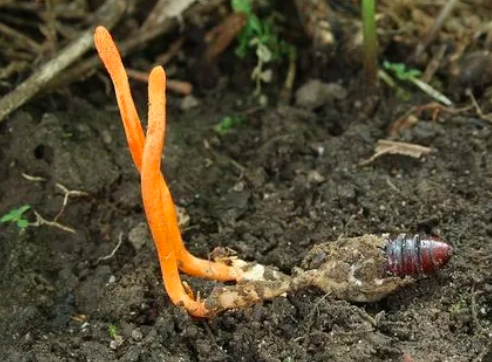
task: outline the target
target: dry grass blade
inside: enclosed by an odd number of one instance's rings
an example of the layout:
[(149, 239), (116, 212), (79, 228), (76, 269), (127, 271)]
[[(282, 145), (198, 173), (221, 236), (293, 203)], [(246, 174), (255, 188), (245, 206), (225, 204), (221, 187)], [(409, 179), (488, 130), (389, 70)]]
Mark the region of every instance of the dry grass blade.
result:
[(415, 158), (419, 158), (426, 155), (430, 154), (431, 148), (419, 145), (404, 142), (400, 142), (387, 140), (379, 140), (374, 155), (367, 159), (361, 162), (359, 165), (363, 166), (368, 164), (372, 162), (376, 159), (384, 155), (389, 154), (394, 154), (407, 156)]

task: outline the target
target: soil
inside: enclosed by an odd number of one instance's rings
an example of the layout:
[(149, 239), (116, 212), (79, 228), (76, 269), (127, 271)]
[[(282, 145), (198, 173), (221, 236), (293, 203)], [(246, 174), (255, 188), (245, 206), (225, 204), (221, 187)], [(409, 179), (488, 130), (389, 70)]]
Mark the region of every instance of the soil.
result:
[[(47, 220), (53, 220), (63, 204), (64, 195), (57, 183), (89, 194), (71, 197), (57, 222), (74, 229), (75, 233), (45, 224), (21, 231), (14, 225), (0, 226), (0, 361), (63, 361), (270, 361), (492, 361), (490, 335), (486, 335), (492, 324), (492, 124), (470, 114), (441, 114), (437, 121), (423, 119), (394, 139), (431, 147), (431, 155), (419, 160), (401, 156), (385, 156), (362, 168), (358, 163), (371, 156), (378, 139), (388, 138), (387, 128), (404, 106), (393, 94), (382, 94), (376, 104), (369, 102), (359, 87), (359, 73), (343, 81), (348, 96), (312, 111), (292, 106), (270, 106), (261, 110), (245, 107), (248, 89), (238, 92), (230, 81), (215, 90), (198, 94), (200, 106), (186, 111), (179, 110), (180, 99), (170, 93), (168, 102), (169, 118), (163, 168), (176, 202), (191, 217), (183, 233), (191, 252), (205, 258), (217, 246), (233, 249), (242, 259), (273, 265), (290, 274), (313, 245), (346, 236), (388, 232), (425, 233), (439, 235), (454, 246), (456, 252), (448, 267), (389, 296), (379, 303), (357, 305), (330, 297), (315, 289), (294, 293), (244, 310), (228, 312), (208, 321), (193, 319), (170, 303), (162, 285), (156, 254), (146, 226), (141, 201), (138, 175), (131, 161), (112, 93), (107, 95), (101, 82), (90, 80), (91, 92), (79, 88), (72, 98), (42, 97), (10, 118), (0, 126), (0, 215), (27, 203)], [(224, 115), (244, 114), (247, 121), (221, 136), (212, 129)], [(212, 282), (183, 277), (195, 290), (205, 295), (214, 287)], [(145, 86), (135, 86), (141, 114), (145, 114)], [(27, 179), (26, 174), (44, 179)], [(121, 246), (112, 254), (121, 237)]]

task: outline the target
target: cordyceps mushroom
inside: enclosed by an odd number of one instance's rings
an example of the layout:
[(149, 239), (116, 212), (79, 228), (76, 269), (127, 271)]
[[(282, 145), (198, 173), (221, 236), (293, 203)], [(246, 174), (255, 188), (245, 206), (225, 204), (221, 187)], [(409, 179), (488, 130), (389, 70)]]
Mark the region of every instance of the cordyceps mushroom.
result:
[(176, 222), (170, 220), (176, 216), (168, 211), (174, 207), (168, 208), (162, 207), (162, 200), (170, 200), (170, 194), (167, 187), (154, 187), (160, 184), (162, 177), (160, 172), (161, 156), (165, 131), (165, 99), (164, 95), (166, 79), (164, 69), (160, 67), (155, 67), (150, 74), (148, 84), (149, 107), (147, 137), (143, 151), (141, 169), (141, 187), (144, 207), (148, 222), (157, 248), (164, 284), (170, 298), (174, 304), (181, 305), (193, 315), (203, 317), (207, 316), (208, 312), (203, 302), (193, 300), (186, 292), (179, 276), (176, 253), (183, 246), (179, 244), (181, 238), (179, 230), (176, 226)]
[(178, 269), (191, 276), (202, 277), (218, 281), (237, 281), (243, 285), (257, 281), (284, 279), (284, 275), (272, 269), (265, 278), (264, 274), (270, 269), (254, 263), (248, 263), (231, 257), (228, 261), (212, 261), (198, 258), (189, 253), (182, 240), (174, 204), (168, 187), (160, 171), (160, 165), (165, 129), (165, 89), (166, 79), (163, 67), (155, 67), (149, 77), (149, 113), (147, 139), (145, 138), (138, 114), (132, 98), (127, 75), (117, 48), (107, 30), (100, 26), (95, 30), (95, 42), (96, 48), (113, 82), (123, 124), (133, 160), (141, 175), (142, 194), (146, 215), (158, 253), (164, 284), (170, 298), (174, 304), (183, 306), (190, 314), (201, 317), (210, 316), (225, 309), (241, 307), (265, 298), (263, 291), (258, 296), (252, 287), (248, 292), (236, 293), (236, 286), (215, 289), (210, 299), (204, 302), (194, 301), (182, 285)]
[[(270, 299), (301, 288), (316, 287), (338, 298), (358, 302), (373, 302), (383, 298), (400, 287), (412, 282), (413, 278), (432, 273), (445, 265), (451, 256), (452, 247), (438, 240), (401, 234), (396, 239), (385, 235), (365, 235), (358, 237), (341, 239), (316, 245), (308, 252), (300, 268), (296, 268), (292, 276), (285, 275), (274, 268), (233, 258), (223, 258), (219, 261), (211, 261), (198, 258), (187, 251), (182, 240), (172, 196), (160, 170), (166, 123), (166, 76), (163, 67), (156, 67), (150, 72), (148, 90), (149, 104), (147, 137), (145, 137), (131, 94), (127, 76), (119, 53), (108, 31), (102, 27), (97, 27), (95, 34), (96, 48), (112, 79), (127, 139), (135, 165), (140, 172), (142, 197), (146, 215), (158, 254), (165, 289), (174, 304), (184, 307), (191, 315), (199, 317), (211, 317), (225, 310), (243, 308), (263, 300)], [(203, 277), (217, 281), (236, 281), (235, 285), (215, 287), (208, 298), (195, 300), (190, 289), (184, 287), (181, 281), (179, 270), (192, 276)]]
[[(141, 124), (131, 93), (127, 75), (117, 48), (109, 32), (103, 27), (97, 27), (95, 34), (95, 42), (96, 48), (113, 82), (120, 111), (128, 143), (136, 167), (140, 172), (142, 165), (142, 156), (145, 139)], [(169, 227), (174, 238), (175, 250), (179, 269), (192, 276), (201, 277), (222, 281), (233, 281), (238, 279), (237, 270), (223, 263), (200, 259), (192, 255), (184, 246), (178, 224), (173, 222)], [(161, 190), (160, 194), (161, 202), (167, 216), (166, 220), (173, 220), (177, 219), (172, 198), (164, 178), (160, 175), (156, 183)], [(160, 90), (161, 95), (165, 90)]]

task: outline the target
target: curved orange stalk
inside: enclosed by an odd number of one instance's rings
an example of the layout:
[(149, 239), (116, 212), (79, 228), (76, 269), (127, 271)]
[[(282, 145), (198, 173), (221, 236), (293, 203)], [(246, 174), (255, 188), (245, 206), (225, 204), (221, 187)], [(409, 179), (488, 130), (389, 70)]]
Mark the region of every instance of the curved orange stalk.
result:
[(141, 172), (141, 187), (144, 207), (149, 225), (157, 248), (164, 284), (170, 298), (174, 304), (183, 306), (191, 315), (203, 317), (207, 316), (208, 312), (204, 304), (190, 298), (184, 288), (179, 275), (175, 252), (178, 246), (179, 238), (179, 231), (168, 221), (170, 216), (166, 209), (161, 207), (162, 189), (154, 186), (159, 184), (161, 176), (160, 170), (162, 149), (165, 130), (165, 75), (163, 67), (155, 67), (150, 74), (148, 87), (149, 95), (149, 115), (147, 135), (143, 153)]
[(102, 26), (98, 26), (95, 31), (94, 39), (96, 48), (113, 82), (121, 118), (122, 118), (129, 147), (136, 167), (140, 171), (145, 138), (137, 111), (132, 97), (127, 75), (118, 50), (108, 30)]
[[(106, 28), (99, 26), (95, 32), (95, 42), (96, 48), (113, 82), (118, 103), (127, 139), (136, 168), (140, 171), (142, 162), (142, 154), (144, 147), (145, 138), (131, 93), (127, 75), (118, 50), (110, 34)], [(223, 263), (209, 261), (195, 257), (186, 249), (182, 240), (172, 197), (164, 179), (161, 174), (155, 185), (159, 185), (161, 207), (167, 217), (161, 221), (167, 223), (170, 231), (169, 237), (172, 238), (177, 256), (179, 269), (192, 276), (203, 277), (220, 281), (228, 281), (237, 280), (238, 276), (235, 269)]]

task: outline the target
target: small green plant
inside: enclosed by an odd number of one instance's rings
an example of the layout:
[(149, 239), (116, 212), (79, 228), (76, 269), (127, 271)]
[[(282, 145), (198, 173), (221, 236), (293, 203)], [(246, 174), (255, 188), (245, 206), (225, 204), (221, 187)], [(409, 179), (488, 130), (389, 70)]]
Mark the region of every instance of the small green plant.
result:
[(224, 135), (228, 133), (230, 129), (234, 128), (241, 124), (245, 122), (245, 118), (242, 116), (237, 115), (239, 116), (227, 116), (221, 119), (221, 121), (214, 127), (215, 131), (221, 135)]
[(111, 339), (116, 340), (120, 337), (119, 336), (118, 330), (116, 325), (112, 324), (111, 323), (108, 327), (108, 332)]
[(401, 81), (409, 82), (417, 86), (420, 90), (424, 92), (439, 102), (447, 106), (451, 106), (453, 104), (451, 100), (434, 88), (429, 84), (419, 79), (422, 74), (418, 69), (411, 68), (407, 68), (405, 64), (401, 63), (393, 63), (386, 61), (382, 64), (384, 68), (390, 71)]
[(383, 63), (383, 67), (387, 70), (393, 72), (397, 79), (401, 80), (402, 81), (411, 81), (412, 79), (419, 78), (422, 74), (420, 70), (413, 68), (407, 68), (405, 64), (401, 63), (393, 63), (386, 61)]
[(272, 78), (272, 70), (266, 68), (266, 64), (272, 63), (281, 60), (295, 51), (294, 47), (279, 37), (277, 28), (273, 17), (260, 19), (253, 11), (251, 0), (231, 0), (231, 6), (236, 13), (241, 13), (246, 14), (247, 22), (244, 28), (238, 38), (238, 45), (235, 52), (239, 58), (243, 58), (253, 50), (258, 62), (250, 75), (256, 84), (256, 88), (255, 95), (261, 94), (261, 87), (262, 83), (269, 83)]
[(458, 299), (455, 303), (450, 306), (449, 311), (451, 314), (455, 314), (460, 312), (461, 311), (468, 305), (468, 301), (471, 297), (469, 293), (467, 292), (463, 292), (465, 293), (460, 294)]
[(376, 0), (362, 0), (362, 10), (363, 32), (363, 59), (365, 78), (367, 85), (373, 87), (377, 85), (378, 75), (378, 44), (376, 30), (375, 12)]
[(18, 208), (14, 209), (13, 209), (8, 213), (4, 215), (0, 218), (0, 223), (15, 223), (18, 228), (22, 230), (26, 229), (29, 225), (30, 224), (28, 220), (24, 218), (24, 213), (32, 207), (29, 205), (25, 205)]

